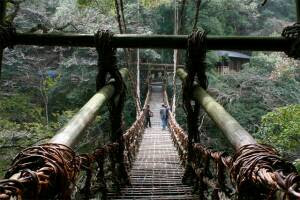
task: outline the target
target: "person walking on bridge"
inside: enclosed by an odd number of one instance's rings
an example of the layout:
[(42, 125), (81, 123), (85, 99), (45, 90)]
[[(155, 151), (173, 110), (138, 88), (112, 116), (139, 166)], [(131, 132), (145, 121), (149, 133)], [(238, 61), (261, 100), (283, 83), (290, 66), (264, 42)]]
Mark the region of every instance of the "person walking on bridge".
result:
[(147, 129), (148, 125), (151, 129), (151, 122), (150, 117), (154, 116), (153, 115), (153, 113), (150, 109), (150, 105), (148, 103), (145, 110), (146, 127)]
[(160, 115), (162, 126), (162, 130), (165, 130), (167, 125), (167, 110), (165, 105), (163, 103), (162, 106), (160, 109)]

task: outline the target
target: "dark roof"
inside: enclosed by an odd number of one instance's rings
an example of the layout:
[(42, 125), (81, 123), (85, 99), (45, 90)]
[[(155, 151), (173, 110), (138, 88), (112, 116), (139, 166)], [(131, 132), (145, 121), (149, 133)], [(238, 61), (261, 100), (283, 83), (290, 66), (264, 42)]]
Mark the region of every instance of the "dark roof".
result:
[(246, 59), (250, 59), (250, 55), (249, 57), (248, 55), (233, 51), (215, 51), (218, 56), (226, 56), (230, 58), (239, 58)]

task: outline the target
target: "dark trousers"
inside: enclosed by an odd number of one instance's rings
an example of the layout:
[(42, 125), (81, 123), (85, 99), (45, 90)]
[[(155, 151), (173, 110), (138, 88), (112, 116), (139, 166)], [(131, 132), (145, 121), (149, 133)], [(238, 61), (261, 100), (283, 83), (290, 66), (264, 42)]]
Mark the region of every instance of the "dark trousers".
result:
[(145, 125), (147, 129), (148, 126), (148, 124), (151, 129), (151, 124), (150, 117), (146, 117), (146, 125)]

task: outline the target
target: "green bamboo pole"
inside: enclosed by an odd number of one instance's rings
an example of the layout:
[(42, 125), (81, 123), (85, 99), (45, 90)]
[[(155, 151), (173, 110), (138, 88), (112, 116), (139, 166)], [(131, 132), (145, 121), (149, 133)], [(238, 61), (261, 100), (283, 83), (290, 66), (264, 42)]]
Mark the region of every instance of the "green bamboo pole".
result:
[[(5, 18), (6, 12), (6, 0), (0, 0), (0, 25), (4, 25)], [(0, 49), (0, 78), (1, 80), (2, 67), (3, 53), (3, 49)]]
[[(264, 51), (286, 51), (293, 42), (292, 40), (281, 37), (259, 37), (237, 36), (207, 36), (207, 45), (209, 50), (241, 50)], [(165, 35), (121, 34), (115, 34), (112, 40), (112, 46), (120, 48), (161, 48), (182, 49), (186, 49), (187, 39), (187, 35)], [(88, 47), (95, 47), (94, 35), (90, 34), (49, 34), (27, 33), (17, 33), (15, 40), (15, 45), (26, 45), (49, 46), (65, 46)]]
[[(72, 148), (76, 145), (85, 132), (84, 131), (88, 126), (92, 122), (96, 116), (99, 109), (112, 97), (115, 92), (115, 88), (112, 84), (108, 84), (96, 93), (80, 110), (62, 129), (58, 131), (58, 132), (49, 142), (52, 143), (62, 144)], [(124, 80), (128, 75), (128, 69), (124, 68), (120, 70), (120, 72)]]
[[(222, 106), (218, 103), (203, 89), (199, 86), (195, 86), (193, 93), (193, 98), (200, 103), (210, 117), (216, 124), (236, 150), (245, 145), (250, 144), (255, 144), (257, 143), (253, 137), (230, 115)], [(184, 70), (179, 68), (176, 73), (179, 78), (184, 82), (188, 74)]]

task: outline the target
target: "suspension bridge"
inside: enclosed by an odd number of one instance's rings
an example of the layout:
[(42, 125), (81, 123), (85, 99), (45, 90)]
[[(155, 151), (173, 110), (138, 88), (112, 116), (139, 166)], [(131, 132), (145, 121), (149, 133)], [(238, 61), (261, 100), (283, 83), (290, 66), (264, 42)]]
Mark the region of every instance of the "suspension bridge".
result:
[[(27, 148), (22, 151), (15, 157), (0, 184), (0, 200), (45, 199), (222, 199), (300, 199), (300, 176), (293, 165), (282, 158), (274, 148), (268, 145), (258, 144), (255, 139), (206, 92), (207, 84), (205, 57), (208, 50), (284, 51), (289, 57), (299, 59), (299, 43), (300, 1), (296, 0), (297, 10), (297, 23), (284, 29), (281, 37), (236, 37), (207, 36), (205, 32), (194, 31), (189, 35), (147, 35), (113, 34), (109, 31), (98, 31), (95, 35), (85, 34), (52, 34), (18, 33), (13, 26), (3, 24), (5, 1), (0, 1), (0, 60), (2, 60), (2, 49), (16, 45), (96, 47), (98, 55), (98, 73), (96, 79), (97, 90), (95, 94), (65, 126), (47, 143)], [(158, 110), (162, 102), (166, 103), (170, 102), (166, 93), (166, 81), (160, 85), (148, 85), (148, 92), (143, 106), (149, 104), (154, 114), (151, 128), (145, 128), (145, 113), (136, 102), (137, 119), (128, 130), (123, 130), (122, 113), (126, 96), (126, 81), (128, 77), (128, 69), (117, 67), (116, 48), (156, 48), (187, 49), (187, 61), (183, 68), (174, 69), (174, 73), (181, 79), (183, 86), (183, 105), (187, 114), (187, 130), (183, 130), (176, 121), (173, 113), (169, 111), (168, 130), (164, 131), (160, 129)], [(85, 134), (85, 130), (98, 114), (99, 109), (107, 104), (109, 108), (111, 128), (110, 142), (104, 146), (95, 148), (93, 152), (82, 154), (75, 152), (74, 148)], [(235, 151), (232, 155), (210, 149), (201, 144), (198, 132), (199, 109), (206, 112), (223, 134)]]
[(152, 90), (149, 101), (150, 107), (154, 114), (152, 120), (151, 118), (152, 127), (146, 129), (141, 139), (140, 147), (136, 158), (130, 171), (131, 186), (128, 186), (121, 189), (121, 195), (110, 194), (112, 195), (108, 196), (112, 199), (185, 199), (198, 199), (197, 195), (193, 195), (192, 191), (192, 187), (182, 184), (182, 179), (184, 171), (179, 158), (178, 153), (172, 141), (170, 132), (167, 130), (162, 130), (159, 113), (162, 103), (164, 103), (163, 96), (163, 86), (151, 86)]

